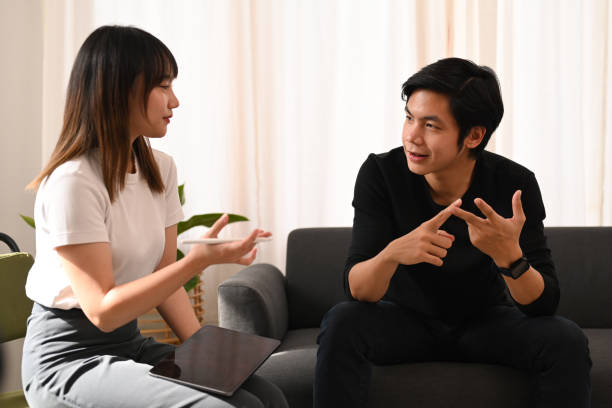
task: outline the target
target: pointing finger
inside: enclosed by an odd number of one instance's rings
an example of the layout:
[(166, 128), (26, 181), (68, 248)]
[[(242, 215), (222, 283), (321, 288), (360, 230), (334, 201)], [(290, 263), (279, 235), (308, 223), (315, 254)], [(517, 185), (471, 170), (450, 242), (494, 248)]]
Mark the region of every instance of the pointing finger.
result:
[(458, 199), (447, 207), (438, 213), (438, 214), (428, 221), (431, 227), (433, 227), (437, 231), (446, 221), (453, 213), (452, 210), (457, 207), (461, 205), (461, 199)]
[(458, 207), (454, 207), (456, 208), (452, 208), (452, 214), (463, 220), (468, 224), (477, 225), (481, 223), (485, 220), (473, 214)]

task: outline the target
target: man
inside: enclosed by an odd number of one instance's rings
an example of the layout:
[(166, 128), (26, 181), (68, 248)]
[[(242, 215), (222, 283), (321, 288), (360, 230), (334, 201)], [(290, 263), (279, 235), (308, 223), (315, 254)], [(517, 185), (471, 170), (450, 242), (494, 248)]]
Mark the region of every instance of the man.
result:
[(402, 136), (403, 147), (378, 155), (371, 154), (362, 166), (356, 181), (353, 205), (355, 210), (352, 241), (344, 274), (345, 291), (352, 300), (335, 305), (324, 317), (320, 334), (314, 393), (315, 407), (362, 407), (366, 405), (372, 363), (379, 365), (421, 361), (444, 360), (501, 364), (528, 371), (533, 376), (532, 407), (590, 407), (590, 361), (587, 340), (577, 324), (554, 314), (559, 300), (558, 282), (543, 231), (544, 207), (534, 173), (507, 159), (483, 150), (504, 114), (497, 76), (492, 70), (458, 58), (448, 58), (427, 66), (406, 81), (402, 90), (406, 115)]

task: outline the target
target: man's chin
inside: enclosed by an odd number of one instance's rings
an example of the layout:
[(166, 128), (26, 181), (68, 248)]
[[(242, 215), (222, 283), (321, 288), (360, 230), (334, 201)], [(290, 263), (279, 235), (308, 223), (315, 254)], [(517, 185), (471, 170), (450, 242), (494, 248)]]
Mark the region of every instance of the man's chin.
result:
[(415, 174), (425, 176), (428, 172), (426, 166), (417, 164), (412, 162), (407, 158), (407, 164), (410, 171)]

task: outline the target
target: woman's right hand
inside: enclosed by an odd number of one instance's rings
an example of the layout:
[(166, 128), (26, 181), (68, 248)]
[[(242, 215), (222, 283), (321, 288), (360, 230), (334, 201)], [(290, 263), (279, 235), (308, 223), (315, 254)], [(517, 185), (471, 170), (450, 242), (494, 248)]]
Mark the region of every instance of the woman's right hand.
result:
[[(211, 265), (216, 264), (232, 263), (244, 265), (250, 265), (255, 258), (257, 250), (255, 247), (255, 239), (259, 237), (267, 237), (272, 234), (259, 229), (255, 229), (245, 239), (235, 242), (220, 244), (194, 244), (186, 256), (197, 262), (204, 268)], [(216, 238), (221, 230), (228, 224), (229, 218), (227, 214), (223, 214), (201, 238)]]

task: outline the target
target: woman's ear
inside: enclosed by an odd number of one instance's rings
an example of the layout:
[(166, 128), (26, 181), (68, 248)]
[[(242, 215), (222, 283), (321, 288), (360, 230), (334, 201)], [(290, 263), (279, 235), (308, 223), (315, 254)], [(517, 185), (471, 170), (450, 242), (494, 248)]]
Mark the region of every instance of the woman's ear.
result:
[(476, 126), (471, 128), (469, 133), (464, 140), (464, 147), (469, 149), (473, 149), (477, 147), (482, 141), (486, 133), (486, 128), (482, 126)]

